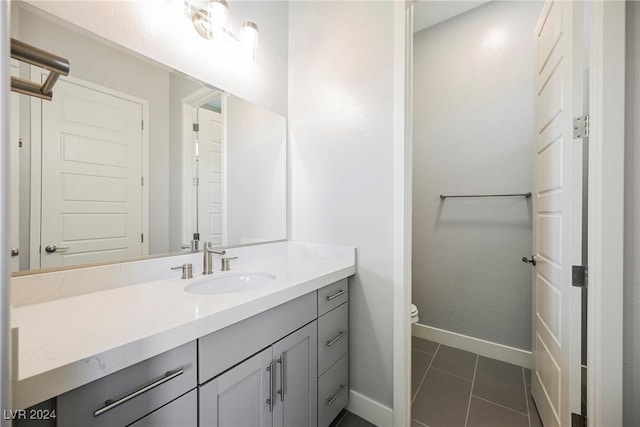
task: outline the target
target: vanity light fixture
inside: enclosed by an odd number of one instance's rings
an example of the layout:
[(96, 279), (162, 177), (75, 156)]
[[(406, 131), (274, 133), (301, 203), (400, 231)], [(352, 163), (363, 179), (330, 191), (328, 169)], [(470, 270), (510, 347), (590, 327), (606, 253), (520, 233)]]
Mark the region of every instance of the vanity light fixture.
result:
[(202, 1), (197, 6), (193, 0), (176, 0), (183, 3), (185, 12), (190, 18), (194, 27), (198, 34), (204, 38), (217, 41), (226, 38), (239, 45), (254, 62), (257, 60), (257, 52), (259, 37), (259, 29), (257, 24), (251, 21), (244, 21), (241, 27), (238, 36), (227, 28), (229, 9), (227, 0), (206, 0), (207, 5), (201, 7)]

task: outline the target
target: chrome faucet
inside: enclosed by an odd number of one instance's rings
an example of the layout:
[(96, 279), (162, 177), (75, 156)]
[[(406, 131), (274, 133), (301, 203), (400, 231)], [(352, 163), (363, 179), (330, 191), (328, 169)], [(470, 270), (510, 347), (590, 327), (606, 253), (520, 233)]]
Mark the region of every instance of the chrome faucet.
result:
[(213, 265), (212, 256), (214, 254), (220, 255), (222, 256), (226, 254), (226, 252), (224, 249), (219, 251), (212, 249), (211, 242), (205, 242), (203, 246), (203, 275), (209, 275), (213, 273), (212, 266)]

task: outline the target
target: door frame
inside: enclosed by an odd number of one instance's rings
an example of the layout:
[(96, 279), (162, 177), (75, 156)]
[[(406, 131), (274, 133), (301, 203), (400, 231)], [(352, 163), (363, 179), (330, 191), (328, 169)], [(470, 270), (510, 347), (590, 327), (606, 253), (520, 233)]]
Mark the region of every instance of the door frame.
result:
[(393, 228), (393, 405), (391, 417), (393, 426), (410, 426), (411, 389), (411, 334), (410, 311), (412, 288), (412, 167), (413, 160), (412, 117), (413, 83), (412, 79), (413, 57), (413, 16), (414, 0), (394, 1), (394, 97), (393, 101), (394, 143), (393, 161), (394, 167)]
[[(605, 0), (584, 3), (591, 6), (590, 41), (589, 104), (590, 118), (588, 210), (589, 283), (587, 347), (588, 369), (587, 382), (588, 416), (590, 425), (622, 425), (623, 413), (623, 248), (624, 188), (625, 36), (625, 2)], [(411, 68), (412, 64), (412, 0), (395, 5), (396, 77), (394, 156), (394, 254), (394, 338), (393, 425), (408, 425), (410, 414), (410, 334), (404, 320), (408, 321), (411, 290), (411, 181), (402, 178), (402, 173), (411, 175), (412, 149), (413, 144), (410, 123), (412, 112), (411, 98), (412, 94)], [(397, 68), (401, 66), (407, 67), (401, 73)], [(406, 58), (399, 52), (406, 49)]]
[[(31, 271), (41, 269), (41, 255), (40, 251), (41, 239), (42, 199), (42, 114), (42, 103), (46, 101), (31, 97), (30, 104), (30, 115), (31, 161), (30, 174), (31, 178), (30, 211), (30, 226), (29, 249), (30, 255), (29, 262)], [(149, 255), (149, 122), (149, 101), (136, 97), (72, 76), (64, 76), (60, 79), (141, 105), (144, 125), (142, 131), (142, 178), (144, 185), (141, 186), (141, 231), (145, 236), (141, 249), (141, 256)], [(42, 81), (43, 76), (48, 76), (48, 71), (38, 67), (30, 66), (30, 80), (35, 81)]]
[(190, 243), (193, 230), (185, 219), (195, 214), (195, 196), (190, 183), (194, 177), (192, 163), (195, 154), (191, 144), (185, 144), (185, 141), (191, 141), (193, 136), (193, 130), (192, 126), (196, 119), (194, 112), (197, 107), (217, 96), (221, 95), (222, 135), (222, 173), (223, 177), (222, 194), (223, 205), (222, 210), (222, 245), (227, 245), (227, 216), (226, 203), (227, 182), (224, 178), (226, 171), (226, 102), (227, 94), (222, 91), (208, 87), (204, 87), (181, 99), (182, 128), (181, 133), (182, 137), (181, 152), (181, 177), (182, 181), (181, 188), (181, 201), (182, 205), (181, 216), (181, 234), (182, 244)]
[(623, 425), (623, 326), (624, 200), (625, 82), (625, 2), (605, 1), (584, 2), (591, 7), (589, 106), (590, 123), (588, 187), (588, 266), (587, 365), (587, 417), (590, 425)]

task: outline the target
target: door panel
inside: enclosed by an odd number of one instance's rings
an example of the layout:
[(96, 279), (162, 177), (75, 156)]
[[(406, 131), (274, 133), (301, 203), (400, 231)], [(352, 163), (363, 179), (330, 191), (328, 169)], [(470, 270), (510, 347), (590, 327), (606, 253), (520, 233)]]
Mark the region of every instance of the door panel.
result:
[(271, 346), (199, 388), (200, 427), (242, 426), (267, 427), (272, 426), (272, 415), (267, 399), (275, 392), (270, 387), (270, 374), (267, 369), (272, 363), (272, 348)]
[(574, 161), (577, 150), (581, 150), (581, 143), (573, 141), (573, 116), (582, 115), (582, 72), (581, 49), (582, 7), (579, 2), (556, 1), (546, 1), (536, 29), (536, 138), (534, 158), (535, 187), (533, 233), (534, 251), (537, 261), (533, 281), (533, 360), (532, 393), (545, 427), (570, 425), (571, 412), (579, 412), (580, 380), (579, 376), (580, 362), (580, 291), (571, 286), (571, 265), (580, 263), (581, 236), (573, 232), (581, 220), (581, 183), (572, 178), (580, 175), (582, 164)]
[[(42, 199), (41, 268), (114, 260), (143, 255), (142, 235), (142, 104), (118, 96), (112, 91), (87, 84), (77, 79), (60, 78), (52, 102), (42, 101), (42, 130), (43, 134), (42, 153)], [(51, 253), (44, 250), (49, 244), (60, 248)]]
[(223, 232), (223, 164), (223, 122), (221, 114), (202, 108), (198, 108), (199, 136), (198, 175), (200, 179), (198, 191), (198, 207), (199, 229), (202, 239), (213, 242), (213, 244), (220, 245), (225, 243)]
[[(9, 241), (10, 250), (16, 249), (19, 251), (19, 178), (20, 152), (19, 141), (20, 137), (19, 132), (19, 100), (20, 94), (11, 91), (10, 96), (10, 136), (9, 140), (10, 146), (9, 150), (10, 154), (10, 200), (9, 204), (10, 210), (9, 215), (10, 229)], [(19, 270), (20, 265), (19, 260), (19, 256), (12, 253), (9, 259), (10, 272), (15, 272)], [(17, 63), (12, 60), (11, 65), (11, 74), (15, 76), (19, 75)]]
[(273, 355), (278, 362), (276, 372), (277, 374), (273, 425), (286, 427), (303, 426), (317, 426), (317, 322), (315, 321), (293, 333), (273, 345)]

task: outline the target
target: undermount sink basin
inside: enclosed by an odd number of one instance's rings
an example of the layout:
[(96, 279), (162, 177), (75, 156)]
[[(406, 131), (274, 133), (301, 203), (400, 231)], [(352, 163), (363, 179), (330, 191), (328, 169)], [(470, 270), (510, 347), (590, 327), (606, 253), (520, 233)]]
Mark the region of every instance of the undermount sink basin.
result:
[(209, 277), (203, 278), (191, 283), (185, 287), (185, 291), (193, 294), (204, 295), (216, 295), (240, 292), (254, 289), (271, 283), (276, 277), (274, 274), (263, 272), (235, 272), (231, 273), (223, 273), (223, 275), (213, 275)]

